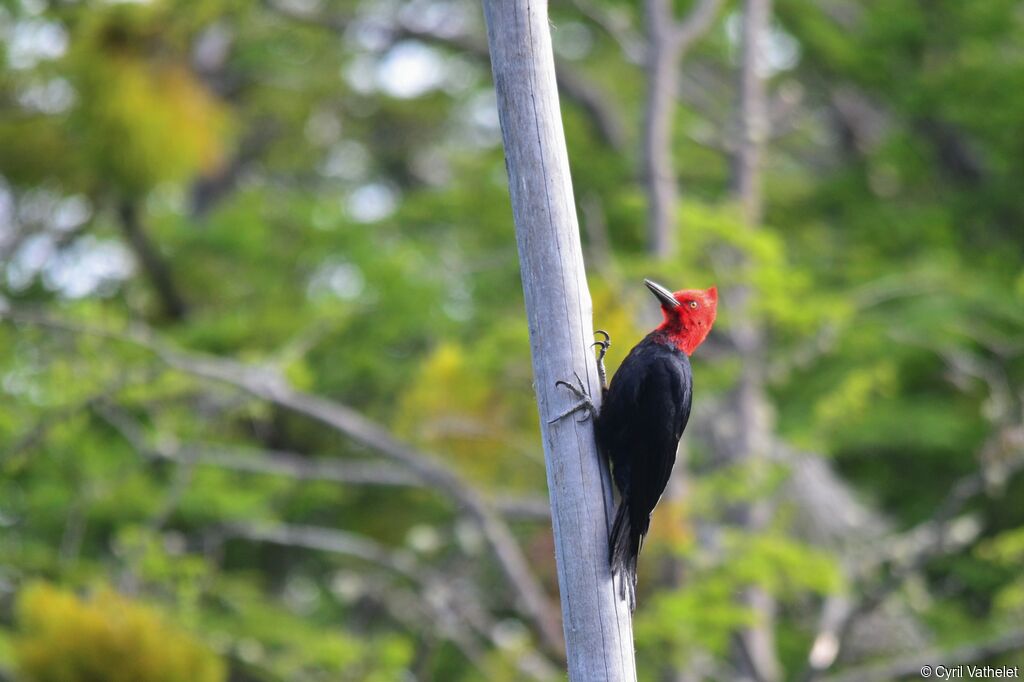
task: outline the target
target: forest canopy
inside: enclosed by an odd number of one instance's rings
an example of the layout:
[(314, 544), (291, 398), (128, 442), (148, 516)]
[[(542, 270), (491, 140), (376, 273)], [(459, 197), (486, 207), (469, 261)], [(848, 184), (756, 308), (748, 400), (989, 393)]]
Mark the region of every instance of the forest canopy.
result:
[[(565, 666), (550, 514), (511, 209), (481, 5), (469, 0), (153, 0), (138, 2), (0, 1), (0, 681), (556, 680)], [(674, 475), (645, 543), (634, 632), (640, 680), (916, 679), (921, 664), (1024, 664), (1024, 232), (1024, 16), (1018, 1), (550, 0), (551, 34), (595, 324), (610, 333), (609, 372), (660, 317), (643, 277), (677, 288), (720, 287), (717, 327), (693, 358), (696, 402)]]

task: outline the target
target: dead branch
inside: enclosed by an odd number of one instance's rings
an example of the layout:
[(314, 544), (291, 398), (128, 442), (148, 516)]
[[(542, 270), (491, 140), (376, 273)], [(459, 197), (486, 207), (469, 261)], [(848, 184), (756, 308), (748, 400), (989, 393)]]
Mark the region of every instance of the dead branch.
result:
[[(597, 85), (575, 70), (571, 64), (559, 59), (556, 63), (556, 75), (559, 88), (566, 98), (578, 105), (587, 116), (601, 140), (612, 149), (621, 150), (625, 145), (625, 128), (619, 113), (613, 106), (609, 97)], [(396, 42), (403, 39), (413, 39), (454, 50), (474, 57), (486, 63), (490, 59), (486, 43), (473, 36), (456, 34), (452, 35), (423, 28), (397, 23), (380, 28)], [(284, 6), (274, 0), (264, 0), (264, 6), (269, 10), (287, 19), (310, 26), (344, 34), (357, 18), (347, 15), (325, 16)]]
[[(382, 567), (417, 585), (421, 594), (420, 602), (433, 609), (443, 630), (451, 633), (453, 641), (464, 646), (467, 653), (478, 649), (466, 640), (466, 627), (498, 649), (502, 649), (502, 643), (496, 639), (494, 624), (483, 612), (470, 608), (477, 600), (466, 594), (457, 594), (452, 590), (446, 577), (421, 564), (414, 555), (407, 551), (386, 547), (368, 538), (348, 532), (319, 527), (283, 524), (231, 524), (220, 529), (224, 536), (333, 553), (351, 557)], [(522, 671), (535, 679), (553, 679), (557, 675), (552, 664), (538, 654), (516, 658)]]
[[(976, 519), (958, 516), (970, 501), (991, 491), (987, 472), (983, 468), (958, 480), (951, 488), (930, 519), (882, 545), (883, 551), (874, 555), (860, 566), (862, 571), (891, 560), (889, 569), (885, 577), (875, 585), (858, 591), (859, 597), (855, 600), (849, 598), (843, 608), (829, 617), (822, 617), (823, 626), (815, 638), (808, 660), (808, 666), (801, 679), (808, 682), (816, 679), (833, 665), (846, 644), (857, 621), (871, 612), (902, 585), (908, 577), (918, 572), (933, 558), (961, 548), (978, 537), (980, 528)], [(1016, 457), (1006, 463), (1006, 480), (1024, 470), (1024, 452), (1019, 452)]]
[[(420, 478), (403, 467), (378, 461), (312, 458), (301, 454), (279, 450), (262, 450), (194, 442), (179, 443), (172, 438), (159, 438), (155, 443), (151, 443), (138, 423), (123, 412), (107, 404), (96, 405), (96, 412), (115, 429), (135, 451), (147, 459), (161, 459), (188, 466), (196, 465), (216, 467), (244, 473), (284, 477), (303, 481), (312, 480), (344, 484), (423, 488), (423, 482)], [(505, 516), (511, 519), (542, 521), (550, 519), (550, 509), (545, 498), (501, 496), (491, 502)]]
[(948, 667), (987, 660), (1008, 653), (1024, 649), (1024, 630), (1010, 630), (994, 637), (951, 649), (934, 648), (927, 651), (889, 661), (852, 668), (842, 673), (824, 678), (824, 682), (885, 682), (911, 676), (918, 677), (923, 666), (934, 666), (940, 664)]
[(562, 634), (558, 619), (509, 528), (481, 494), (433, 455), (422, 452), (399, 440), (383, 427), (341, 403), (296, 390), (274, 369), (242, 364), (231, 360), (179, 351), (161, 340), (145, 327), (133, 326), (122, 332), (96, 328), (28, 312), (0, 309), (0, 317), (16, 324), (30, 325), (76, 335), (86, 335), (132, 345), (147, 350), (169, 367), (195, 377), (228, 385), (320, 423), (404, 466), (427, 484), (444, 493), (478, 524), (517, 598), (517, 604), (536, 628), (546, 648), (557, 655), (562, 651)]

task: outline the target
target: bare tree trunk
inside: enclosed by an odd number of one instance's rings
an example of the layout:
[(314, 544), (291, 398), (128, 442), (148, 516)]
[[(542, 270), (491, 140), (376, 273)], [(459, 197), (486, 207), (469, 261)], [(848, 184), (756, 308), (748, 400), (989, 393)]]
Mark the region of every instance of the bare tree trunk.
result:
[(647, 89), (642, 137), (642, 176), (648, 196), (648, 251), (658, 258), (667, 258), (674, 249), (673, 237), (676, 226), (678, 197), (677, 180), (672, 154), (673, 128), (682, 57), (695, 41), (707, 32), (717, 14), (721, 0), (701, 0), (682, 23), (674, 19), (671, 0), (645, 0), (644, 7), (647, 47), (645, 62)]
[(612, 506), (612, 488), (607, 466), (598, 455), (590, 422), (578, 423), (572, 416), (549, 424), (550, 420), (576, 401), (571, 394), (555, 387), (555, 381), (580, 376), (596, 402), (600, 396), (595, 363), (588, 346), (592, 338), (591, 299), (587, 289), (565, 141), (559, 107), (546, 4), (544, 0), (484, 0), (484, 6), (521, 267), (550, 496), (569, 677), (577, 682), (635, 680), (631, 619), (627, 603), (620, 599), (608, 567), (608, 535)]
[(741, 61), (739, 95), (740, 138), (733, 169), (733, 191), (740, 200), (747, 225), (751, 227), (759, 226), (762, 218), (762, 158), (764, 143), (768, 133), (767, 103), (762, 60), (771, 12), (771, 0), (745, 0), (744, 5), (741, 36)]
[[(762, 220), (762, 159), (767, 130), (767, 109), (764, 65), (762, 61), (771, 13), (771, 0), (744, 0), (741, 36), (741, 61), (739, 79), (739, 142), (733, 162), (732, 190), (741, 207), (746, 229), (757, 230)], [(763, 332), (751, 309), (752, 292), (748, 286), (740, 286), (733, 292), (731, 305), (740, 311), (731, 335), (740, 355), (742, 369), (734, 397), (735, 418), (740, 426), (733, 456), (748, 463), (750, 471), (755, 475), (763, 469), (756, 462), (767, 457), (772, 439), (772, 426), (764, 382)], [(745, 662), (750, 678), (764, 682), (774, 682), (782, 677), (774, 635), (776, 605), (773, 597), (761, 588), (749, 588), (743, 598), (756, 617), (756, 624), (739, 632), (740, 660)], [(770, 521), (771, 509), (768, 500), (756, 500), (739, 513), (739, 522), (753, 533), (763, 529)]]
[[(677, 222), (679, 193), (673, 153), (673, 132), (683, 57), (693, 44), (710, 29), (719, 11), (721, 0), (700, 0), (682, 22), (675, 19), (671, 0), (644, 0), (645, 33), (647, 40), (645, 59), (647, 87), (642, 136), (642, 176), (648, 200), (648, 253), (659, 259), (666, 259), (673, 253)], [(676, 466), (666, 492), (667, 501), (677, 501), (686, 496), (687, 462), (682, 443)], [(675, 588), (682, 584), (684, 569), (682, 563), (677, 557), (667, 559), (663, 585)], [(667, 663), (662, 672), (663, 679), (682, 681), (699, 677), (699, 673), (694, 666), (677, 670), (675, 665)]]
[(657, 258), (667, 258), (672, 251), (677, 205), (677, 182), (672, 155), (673, 121), (676, 109), (676, 91), (679, 80), (679, 59), (669, 37), (672, 26), (665, 24), (665, 17), (670, 15), (667, 0), (645, 0), (644, 7), (648, 40), (646, 60), (647, 89), (643, 135), (643, 173), (648, 195), (648, 251)]

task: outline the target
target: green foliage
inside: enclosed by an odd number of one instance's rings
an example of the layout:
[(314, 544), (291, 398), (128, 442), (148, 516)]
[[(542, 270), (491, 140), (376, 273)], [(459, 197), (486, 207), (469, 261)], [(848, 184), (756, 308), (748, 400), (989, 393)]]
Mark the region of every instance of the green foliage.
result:
[[(517, 393), (514, 398), (503, 396), (529, 376), (529, 348), (521, 326), (510, 324), (496, 328), (492, 336), (478, 339), (471, 349), (451, 344), (440, 344), (427, 358), (402, 395), (396, 419), (398, 432), (453, 461), (460, 470), (482, 481), (500, 481), (504, 489), (536, 490), (543, 482), (543, 465), (536, 453), (538, 435), (536, 405), (529, 393)], [(479, 453), (503, 450), (519, 454), (496, 462), (481, 457)], [(477, 381), (480, 376), (493, 377), (488, 383)], [(449, 400), (437, 401), (438, 394), (450, 396)]]
[[(640, 647), (640, 660), (679, 664), (686, 664), (697, 652), (706, 651), (718, 656), (726, 654), (731, 633), (738, 628), (754, 624), (756, 619), (750, 610), (733, 600), (735, 584), (709, 575), (706, 581), (690, 584), (684, 589), (661, 592), (652, 598), (651, 602), (636, 618), (634, 627), (635, 637)], [(669, 653), (669, 660), (665, 660), (665, 652)]]
[(656, 592), (636, 615), (636, 636), (653, 660), (664, 661), (663, 656), (653, 652), (671, 652), (672, 659), (678, 664), (684, 663), (697, 652), (708, 652), (720, 656), (725, 654), (733, 632), (738, 628), (757, 623), (757, 613), (729, 598), (755, 586), (780, 597), (808, 593), (824, 595), (840, 591), (843, 580), (835, 560), (826, 553), (794, 541), (780, 533), (747, 534), (742, 532), (726, 531), (716, 557), (702, 556), (694, 543), (688, 543), (682, 556), (690, 559), (690, 568), (680, 588)]
[[(17, 628), (0, 607), (0, 676), (21, 660), (57, 665), (61, 652), (99, 666), (91, 679), (115, 680), (109, 646), (129, 646), (166, 665), (167, 680), (189, 659), (212, 661), (206, 674), (265, 680), (523, 679), (517, 661), (537, 652), (509, 586), (463, 511), (430, 487), (307, 480), (262, 468), (269, 455), (300, 462), (377, 467), (378, 455), (322, 425), (219, 384), (171, 369), (151, 352), (115, 337), (141, 322), (171, 346), (280, 374), (295, 388), (343, 403), (444, 462), (488, 498), (547, 496), (516, 250), (488, 64), (448, 34), (484, 39), (478, 3), (253, 2), (246, 0), (156, 0), (144, 3), (0, 2), (0, 310), (27, 310), (114, 335), (0, 323), (0, 603), (20, 594)], [(597, 327), (611, 332), (610, 372), (659, 317), (641, 278), (681, 287), (718, 285), (723, 294), (717, 330), (694, 357), (695, 408), (686, 439), (687, 495), (660, 505), (644, 552), (636, 633), (642, 680), (663, 679), (672, 667), (728, 658), (730, 634), (754, 618), (735, 595), (754, 586), (775, 596), (787, 677), (803, 668), (823, 597), (866, 589), (879, 575), (851, 579), (844, 538), (815, 544), (799, 534), (794, 501), (783, 498), (774, 522), (756, 534), (733, 527), (736, 510), (784, 495), (792, 473), (784, 464), (717, 466), (714, 450), (744, 427), (713, 422), (730, 411), (742, 363), (726, 332), (748, 323), (761, 330), (769, 418), (782, 441), (824, 458), (854, 498), (895, 533), (930, 519), (955, 482), (984, 466), (993, 481), (965, 510), (984, 520), (977, 544), (932, 560), (914, 583), (908, 610), (944, 644), (1021, 620), (1021, 482), (993, 479), (1013, 452), (999, 431), (1019, 416), (1024, 373), (1023, 158), (1023, 16), (1015, 0), (823, 4), (804, 0), (776, 0), (772, 55), (779, 58), (769, 82), (773, 128), (765, 159), (765, 220), (754, 230), (743, 223), (730, 183), (735, 127), (736, 8), (731, 6), (687, 55), (672, 144), (682, 196), (674, 255), (657, 262), (646, 251), (644, 179), (636, 171), (646, 82), (613, 35), (571, 3), (551, 4), (553, 35), (564, 72), (592, 85), (624, 127), (624, 148), (611, 148), (587, 109), (563, 91), (562, 104)], [(232, 528), (250, 523), (320, 527), (348, 532), (419, 563), (492, 620), (470, 626), (468, 648), (436, 610), (441, 594), (364, 557), (239, 539)], [(181, 320), (160, 315), (154, 278), (116, 209), (126, 201), (137, 206), (143, 231), (188, 307)], [(550, 595), (558, 590), (547, 523), (515, 520), (509, 526)], [(152, 608), (103, 591), (86, 600), (33, 582), (44, 577), (56, 585), (125, 584)], [(643, 27), (641, 4), (599, 0), (611, 22)], [(411, 29), (444, 26), (440, 40), (413, 39)], [(121, 634), (128, 621), (143, 623), (144, 642)], [(70, 672), (28, 674), (25, 679), (72, 680)], [(177, 627), (223, 654), (223, 666)], [(173, 646), (149, 653), (154, 632)], [(737, 289), (750, 294), (747, 308), (731, 299)]]
[(245, 582), (228, 580), (216, 583), (221, 608), (207, 610), (204, 624), (216, 639), (223, 641), (246, 666), (277, 679), (334, 679), (349, 682), (385, 682), (399, 678), (408, 665), (413, 654), (411, 643), (406, 637), (396, 633), (384, 633), (368, 636), (355, 636), (315, 613), (292, 615), (278, 603), (268, 602), (258, 589)]
[(23, 589), (18, 602), (18, 623), (20, 634), (15, 644), (19, 670), (29, 682), (84, 682), (100, 679), (116, 682), (217, 682), (225, 679), (225, 667), (215, 655), (190, 636), (170, 626), (151, 608), (135, 603), (107, 589), (100, 589), (86, 601), (71, 593), (42, 583)]
[(200, 172), (213, 171), (222, 160), (225, 114), (211, 97), (183, 67), (176, 65), (153, 65), (133, 56), (86, 55), (81, 58), (97, 62), (83, 67), (86, 74), (77, 84), (87, 106), (82, 106), (75, 124), (81, 126), (86, 152), (97, 163), (96, 171), (125, 195), (138, 197), (161, 182), (185, 180)]
[(994, 597), (995, 611), (1003, 617), (1018, 618), (1024, 613), (1024, 581), (1019, 574), (1019, 567), (1024, 557), (1024, 530), (1018, 528), (1000, 534), (978, 547), (977, 553), (980, 558), (1002, 569), (1008, 579), (1002, 582)]
[(29, 184), (55, 179), (69, 188), (101, 193), (113, 191), (126, 198), (140, 197), (160, 183), (184, 181), (198, 174), (214, 171), (222, 162), (229, 144), (229, 112), (189, 69), (187, 63), (188, 36), (178, 26), (176, 31), (167, 31), (171, 10), (167, 2), (97, 6), (95, 11), (81, 13), (75, 28), (74, 40), (58, 71), (65, 85), (74, 89), (76, 102), (71, 111), (57, 116), (15, 120), (0, 128), (1, 168), (8, 179)]

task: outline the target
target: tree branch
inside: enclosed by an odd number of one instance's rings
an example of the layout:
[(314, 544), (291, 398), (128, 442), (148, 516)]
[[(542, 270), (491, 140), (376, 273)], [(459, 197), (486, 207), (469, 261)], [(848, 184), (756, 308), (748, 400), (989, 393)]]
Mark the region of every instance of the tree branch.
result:
[[(962, 546), (978, 536), (977, 521), (957, 517), (969, 501), (989, 490), (987, 473), (982, 469), (959, 479), (952, 487), (931, 518), (883, 545), (887, 549), (873, 556), (872, 560), (861, 565), (861, 570), (867, 570), (891, 558), (896, 562), (884, 579), (872, 588), (862, 590), (858, 599), (849, 603), (830, 618), (823, 618), (827, 625), (816, 635), (808, 660), (808, 666), (801, 679), (808, 682), (816, 679), (835, 663), (847, 642), (857, 621), (875, 609), (911, 575), (921, 570), (930, 559)], [(1024, 470), (1024, 451), (1005, 463), (1006, 480)]]
[(208, 215), (210, 211), (234, 191), (245, 171), (263, 155), (275, 137), (275, 133), (269, 126), (257, 124), (242, 140), (233, 154), (225, 164), (211, 173), (199, 177), (191, 184), (189, 216), (196, 220), (201, 220)]
[[(557, 59), (556, 64), (557, 85), (567, 99), (577, 104), (591, 122), (600, 139), (612, 149), (621, 150), (625, 147), (625, 128), (620, 115), (613, 106), (609, 97), (595, 84), (587, 79), (564, 60)], [(395, 42), (402, 39), (413, 39), (455, 50), (486, 62), (490, 59), (487, 44), (469, 35), (451, 35), (403, 24), (382, 27)], [(269, 10), (290, 20), (339, 33), (345, 33), (355, 18), (348, 16), (322, 16), (285, 7), (273, 0), (264, 0), (264, 6)]]
[[(422, 479), (401, 466), (374, 461), (313, 458), (298, 453), (276, 450), (256, 450), (222, 445), (188, 442), (179, 444), (171, 439), (159, 438), (155, 444), (150, 443), (139, 424), (122, 412), (100, 403), (95, 409), (136, 451), (146, 458), (161, 459), (184, 465), (213, 466), (239, 472), (285, 477), (301, 481), (312, 480), (346, 484), (423, 488)], [(505, 516), (513, 519), (542, 521), (550, 518), (550, 508), (544, 498), (503, 496), (493, 500), (494, 506)]]
[(886, 662), (856, 667), (839, 674), (825, 677), (824, 682), (880, 682), (913, 676), (918, 677), (923, 666), (934, 666), (941, 664), (947, 667), (990, 659), (1008, 653), (1024, 649), (1024, 629), (1008, 631), (992, 638), (947, 650), (936, 648)]
[(698, 0), (697, 4), (682, 22), (672, 26), (671, 39), (674, 49), (681, 54), (689, 50), (692, 45), (708, 31), (718, 14), (723, 0)]
[(134, 326), (123, 332), (104, 330), (24, 312), (0, 309), (0, 319), (62, 331), (66, 333), (95, 336), (133, 345), (151, 352), (167, 366), (192, 376), (229, 385), (320, 423), (403, 465), (425, 483), (445, 493), (478, 524), (494, 555), (518, 599), (518, 605), (537, 629), (545, 646), (554, 654), (562, 653), (562, 636), (557, 617), (510, 530), (491, 506), (475, 489), (433, 455), (421, 452), (391, 435), (386, 429), (342, 404), (295, 390), (276, 370), (245, 365), (229, 360), (178, 351), (156, 337), (145, 327)]
[(587, 0), (567, 0), (579, 13), (601, 29), (616, 42), (626, 59), (631, 63), (640, 64), (643, 60), (643, 39), (634, 29), (626, 15), (627, 10), (623, 7), (619, 7), (617, 12)]
[[(601, 140), (612, 149), (621, 150), (625, 147), (625, 136), (624, 125), (619, 114), (612, 106), (606, 94), (594, 83), (575, 70), (565, 60), (555, 59), (557, 85), (566, 98), (576, 104), (587, 116)], [(489, 60), (487, 45), (470, 36), (448, 36), (425, 30), (406, 26), (399, 26), (394, 29), (393, 33), (396, 38), (410, 38), (451, 48), (472, 55), (485, 61)]]
[[(140, 382), (137, 376), (123, 375), (106, 385), (103, 389), (75, 403), (51, 409), (47, 412), (33, 425), (20, 434), (5, 448), (0, 450), (0, 459), (9, 461), (20, 454), (34, 448), (44, 441), (51, 429), (92, 409), (97, 405), (107, 401), (121, 390)], [(0, 308), (0, 320), (3, 316), (3, 312)]]
[(160, 304), (164, 316), (170, 320), (181, 320), (187, 315), (188, 308), (174, 279), (169, 265), (145, 232), (139, 216), (137, 201), (127, 200), (119, 204), (118, 213), (121, 228), (130, 247), (149, 281)]
[[(435, 609), (439, 616), (441, 625), (455, 634), (463, 629), (456, 623), (464, 622), (478, 635), (484, 636), (497, 650), (503, 646), (495, 637), (493, 625), (483, 612), (470, 609), (470, 605), (479, 601), (470, 595), (454, 593), (446, 577), (421, 564), (412, 553), (386, 547), (368, 538), (348, 532), (319, 527), (282, 524), (233, 524), (223, 527), (224, 536), (328, 552), (352, 557), (384, 568), (403, 577), (419, 587), (422, 594), (421, 602)], [(521, 670), (536, 679), (553, 679), (557, 674), (550, 662), (537, 655), (517, 658)], [(474, 649), (461, 637), (456, 636), (453, 640), (464, 645), (468, 651)]]

